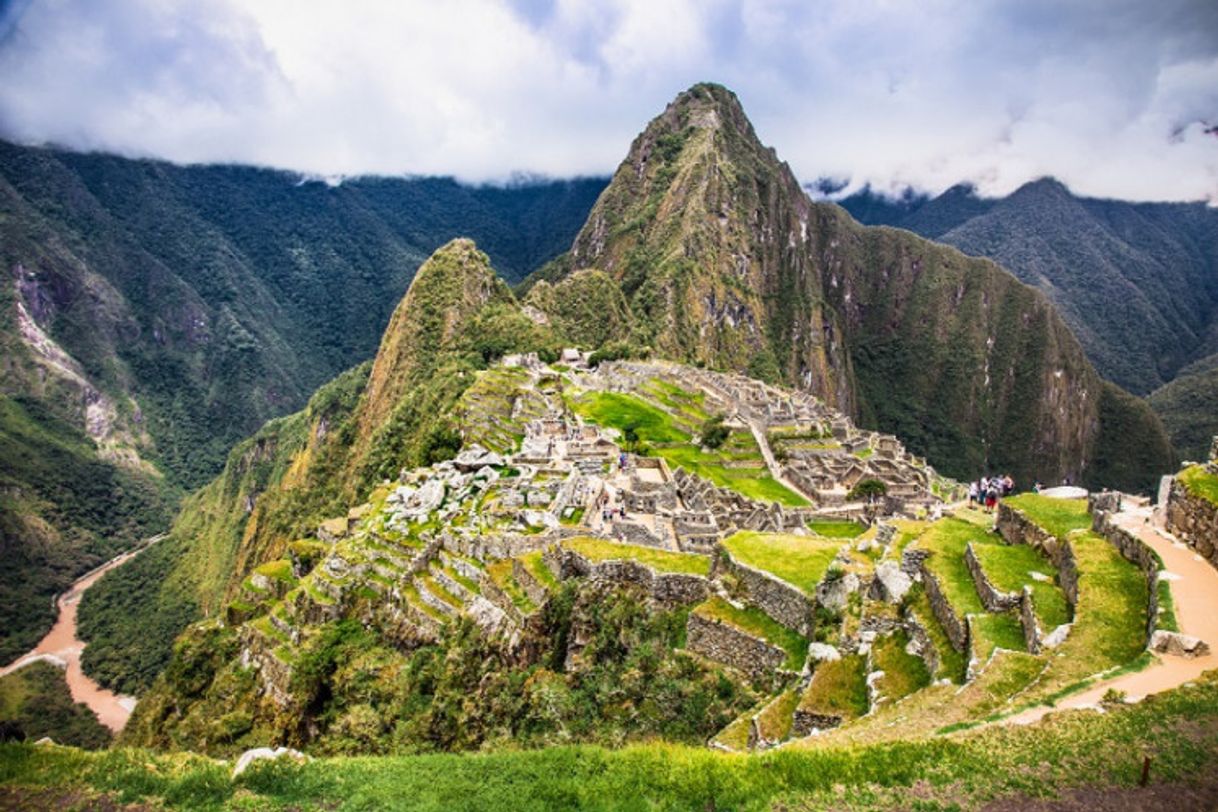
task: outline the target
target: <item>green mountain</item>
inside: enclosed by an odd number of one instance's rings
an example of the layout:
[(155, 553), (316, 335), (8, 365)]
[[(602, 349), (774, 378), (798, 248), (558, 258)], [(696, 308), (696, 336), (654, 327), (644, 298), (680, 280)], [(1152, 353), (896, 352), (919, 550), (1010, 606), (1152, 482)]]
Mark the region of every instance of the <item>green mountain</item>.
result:
[(370, 355), (416, 268), (438, 245), (458, 234), (473, 234), (486, 245), (509, 280), (519, 278), (567, 246), (605, 182), (593, 179), (503, 187), (467, 187), (446, 179), (355, 179), (334, 187), (281, 172), (222, 166), (179, 167), (163, 163), (22, 147), (0, 141), (0, 445), (0, 490), (5, 506), (0, 548), (12, 564), (0, 576), (0, 662), (27, 648), (50, 625), (52, 595), (93, 565), (166, 527), (181, 493), (215, 477), (231, 448), (271, 419), (300, 408), (317, 387)]
[[(1160, 424), (1144, 405), (1101, 380), (1048, 300), (995, 265), (898, 230), (860, 227), (838, 206), (810, 202), (787, 166), (759, 142), (736, 97), (721, 86), (699, 85), (681, 95), (639, 135), (568, 252), (533, 277), (552, 283), (582, 269), (597, 269), (618, 283), (635, 319), (621, 322), (618, 338), (652, 346), (663, 356), (802, 386), (869, 425), (898, 435), (947, 474), (967, 478), (986, 470), (1010, 470), (1019, 481), (1072, 479), (1137, 489), (1170, 467), (1170, 452)], [(1127, 430), (1142, 438), (1137, 466), (1125, 464)]]
[[(930, 200), (908, 194), (895, 202), (865, 190), (838, 202), (862, 223), (896, 226), (957, 247), (971, 255), (989, 257), (1050, 297), (1080, 341), (1090, 360), (1104, 377), (1136, 394), (1147, 395), (1181, 375), (1189, 364), (1214, 353), (1218, 343), (1218, 212), (1202, 203), (1138, 203), (1077, 197), (1056, 180), (1044, 179), (1029, 183), (1003, 199), (980, 198), (971, 187), (957, 186)], [(1212, 430), (1212, 421), (1185, 419), (1179, 408), (1162, 412), (1157, 405), (1176, 399), (1170, 394), (1152, 399), (1182, 454), (1196, 456), (1208, 445), (1202, 435)], [(1186, 388), (1201, 395), (1201, 379), (1194, 379)], [(1218, 389), (1206, 390), (1212, 403)]]
[(1175, 379), (1150, 394), (1149, 402), (1166, 426), (1180, 455), (1187, 460), (1205, 460), (1209, 451), (1213, 437), (1218, 436), (1218, 370), (1218, 354), (1214, 354), (1193, 363), (1180, 370)]

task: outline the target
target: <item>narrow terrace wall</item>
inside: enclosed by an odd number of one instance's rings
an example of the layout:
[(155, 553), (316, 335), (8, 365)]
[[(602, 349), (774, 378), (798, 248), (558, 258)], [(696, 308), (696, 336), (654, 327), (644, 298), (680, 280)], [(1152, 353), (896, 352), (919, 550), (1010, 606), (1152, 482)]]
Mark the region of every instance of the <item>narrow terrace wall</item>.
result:
[(707, 658), (733, 667), (747, 674), (755, 681), (772, 679), (777, 670), (786, 661), (786, 654), (784, 650), (727, 623), (706, 618), (694, 612), (689, 615), (687, 622), (687, 648)]
[(935, 577), (928, 569), (923, 561), (921, 565), (921, 577), (932, 610), (947, 636), (953, 648), (962, 653), (969, 652), (969, 633), (967, 620), (956, 615), (943, 593), (940, 585)]
[(1004, 612), (1017, 606), (1020, 602), (1021, 598), (1019, 594), (1000, 591), (990, 582), (975, 552), (972, 541), (966, 545), (964, 561), (971, 575), (977, 592), (984, 607), (990, 612)]
[(1161, 566), (1158, 557), (1150, 547), (1133, 534), (1117, 525), (1108, 511), (1096, 509), (1093, 514), (1092, 530), (1109, 541), (1126, 560), (1135, 565), (1142, 571), (1147, 583), (1148, 594), (1146, 640), (1148, 645), (1157, 628), (1159, 610), (1158, 601), (1158, 584)]
[(733, 574), (745, 589), (751, 602), (757, 606), (776, 621), (806, 637), (812, 633), (814, 622), (815, 600), (793, 585), (773, 575), (734, 560), (724, 548), (720, 546), (716, 555), (716, 568), (725, 568)]
[(1218, 568), (1218, 506), (1201, 497), (1192, 495), (1179, 480), (1175, 479), (1171, 483), (1165, 513), (1166, 529), (1193, 549), (1213, 566)]
[(1078, 595), (1078, 569), (1073, 550), (1068, 542), (1057, 538), (1016, 509), (1003, 502), (999, 502), (996, 525), (996, 530), (1004, 540), (1011, 544), (1024, 544), (1034, 547), (1045, 555), (1058, 570), (1058, 581), (1072, 613), (1077, 605)]

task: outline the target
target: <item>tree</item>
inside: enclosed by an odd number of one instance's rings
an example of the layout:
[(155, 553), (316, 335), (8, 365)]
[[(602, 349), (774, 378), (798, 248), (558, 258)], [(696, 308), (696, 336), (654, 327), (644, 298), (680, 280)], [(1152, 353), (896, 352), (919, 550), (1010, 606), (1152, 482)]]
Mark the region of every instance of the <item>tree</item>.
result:
[(854, 500), (865, 499), (869, 501), (875, 498), (887, 495), (887, 487), (885, 483), (880, 480), (872, 478), (860, 480), (849, 493), (847, 498)]
[(703, 425), (701, 431), (701, 443), (705, 448), (716, 449), (723, 445), (730, 435), (730, 429), (724, 424), (726, 417), (721, 413), (708, 419)]

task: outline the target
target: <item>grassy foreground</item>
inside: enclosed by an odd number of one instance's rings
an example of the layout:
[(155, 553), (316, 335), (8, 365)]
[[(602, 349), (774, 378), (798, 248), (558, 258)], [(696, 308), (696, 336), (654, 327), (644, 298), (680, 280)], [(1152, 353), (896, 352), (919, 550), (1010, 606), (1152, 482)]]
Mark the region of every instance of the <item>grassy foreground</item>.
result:
[(0, 800), (30, 804), (73, 789), (78, 800), (104, 794), (122, 803), (142, 802), (189, 809), (273, 809), (323, 806), (328, 809), (512, 810), (587, 809), (727, 809), (908, 808), (914, 784), (920, 809), (970, 808), (1006, 796), (1051, 798), (1063, 790), (1135, 786), (1144, 756), (1152, 756), (1151, 784), (1184, 784), (1201, 779), (1218, 764), (1218, 677), (1213, 671), (1194, 684), (1109, 713), (1077, 712), (1057, 715), (1031, 727), (992, 727), (956, 736), (875, 746), (774, 752), (759, 756), (730, 756), (698, 748), (651, 745), (614, 750), (581, 746), (473, 755), (319, 759), (302, 765), (261, 762), (238, 779), (230, 779), (231, 764), (190, 755), (166, 755), (128, 749), (91, 753), (71, 748), (0, 744)]

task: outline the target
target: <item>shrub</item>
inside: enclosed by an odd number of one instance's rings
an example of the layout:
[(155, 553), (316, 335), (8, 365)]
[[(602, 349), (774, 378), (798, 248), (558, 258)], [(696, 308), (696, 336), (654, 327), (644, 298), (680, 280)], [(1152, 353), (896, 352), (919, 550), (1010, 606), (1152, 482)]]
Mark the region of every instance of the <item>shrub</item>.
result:
[(862, 499), (871, 499), (885, 496), (887, 493), (887, 487), (885, 483), (877, 479), (870, 478), (859, 481), (855, 486), (848, 494), (848, 498), (853, 500)]
[(726, 416), (719, 414), (713, 416), (704, 423), (701, 430), (701, 442), (704, 447), (714, 449), (720, 448), (730, 435), (730, 430), (724, 423)]

